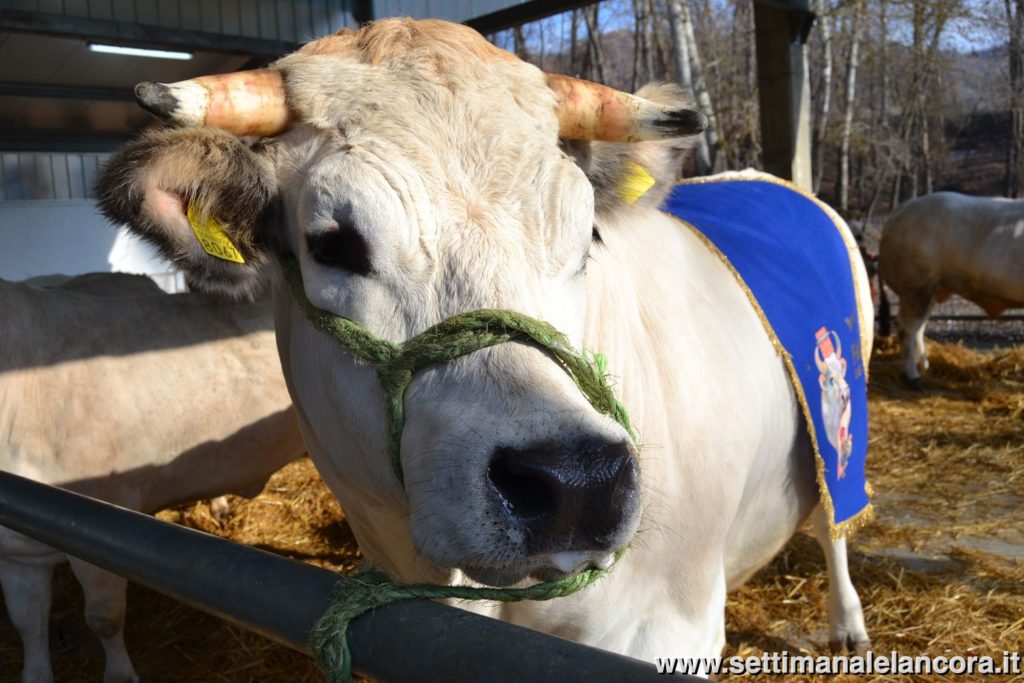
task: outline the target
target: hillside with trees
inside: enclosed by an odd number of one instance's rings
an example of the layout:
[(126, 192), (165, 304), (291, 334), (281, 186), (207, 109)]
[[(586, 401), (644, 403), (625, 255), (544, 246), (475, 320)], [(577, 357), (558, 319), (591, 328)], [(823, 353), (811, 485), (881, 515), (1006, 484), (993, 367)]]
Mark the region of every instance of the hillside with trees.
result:
[[(1024, 0), (810, 0), (816, 17), (807, 42), (813, 116), (813, 172), (816, 192), (853, 220), (882, 217), (904, 200), (945, 188), (978, 195), (1024, 196)], [(676, 81), (692, 89), (698, 106), (713, 122), (684, 172), (689, 175), (761, 165), (753, 0), (605, 0), (599, 3), (492, 36), (496, 43), (547, 70), (572, 74), (629, 90), (651, 80)]]

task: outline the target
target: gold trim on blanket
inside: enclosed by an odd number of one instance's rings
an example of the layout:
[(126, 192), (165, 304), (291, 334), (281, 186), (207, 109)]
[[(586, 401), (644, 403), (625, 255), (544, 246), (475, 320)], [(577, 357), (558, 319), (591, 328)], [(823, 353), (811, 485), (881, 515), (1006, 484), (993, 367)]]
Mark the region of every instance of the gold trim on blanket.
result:
[[(848, 536), (874, 519), (875, 512), (871, 502), (855, 515), (839, 524), (835, 524), (835, 510), (825, 479), (825, 463), (819, 448), (817, 436), (809, 406), (790, 354), (781, 343), (753, 293), (725, 254), (697, 228), (688, 222), (669, 213), (673, 218), (686, 227), (719, 258), (732, 274), (747, 297), (777, 353), (783, 361), (805, 420), (815, 457), (816, 477), (822, 504), (827, 514), (830, 539), (835, 540)], [(748, 171), (744, 172), (729, 172), (712, 176), (682, 180), (675, 184), (703, 184), (717, 182), (750, 181), (770, 182), (793, 190), (814, 202), (829, 216), (846, 245), (850, 262), (851, 276), (854, 276), (853, 253), (859, 258), (859, 249), (841, 218), (833, 210), (810, 193), (790, 182), (762, 172)], [(863, 347), (863, 332), (866, 320), (857, 287), (854, 283), (854, 294), (857, 308)], [(863, 361), (866, 384), (868, 379), (868, 360), (870, 356), (870, 348), (865, 355), (862, 348)], [(873, 487), (865, 480), (865, 491), (869, 498), (874, 494)]]

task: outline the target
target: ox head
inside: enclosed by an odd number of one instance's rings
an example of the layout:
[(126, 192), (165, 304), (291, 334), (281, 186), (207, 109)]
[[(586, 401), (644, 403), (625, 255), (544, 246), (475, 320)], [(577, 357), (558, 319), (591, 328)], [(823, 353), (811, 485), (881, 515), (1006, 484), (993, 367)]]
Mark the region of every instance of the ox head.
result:
[[(386, 21), (316, 40), (264, 70), (137, 87), (141, 104), (177, 126), (148, 134), (113, 156), (99, 182), (105, 213), (149, 239), (184, 270), (194, 287), (252, 297), (268, 281), (279, 284), (281, 259), (296, 259), (305, 296), (315, 307), (358, 322), (377, 336), (399, 342), (454, 314), (484, 308), (512, 310), (549, 322), (581, 347), (586, 306), (584, 274), (598, 213), (622, 209), (613, 189), (630, 162), (667, 165), (679, 138), (701, 131), (705, 119), (699, 113), (565, 77), (550, 76), (491, 45), (470, 29), (442, 22)], [(531, 575), (547, 578), (590, 564), (604, 565), (633, 535), (641, 515), (636, 450), (622, 426), (596, 411), (544, 349), (518, 342), (481, 350), (418, 372), (405, 395), (406, 420), (401, 446), (404, 485), (395, 477), (387, 457), (384, 394), (373, 371), (308, 323), (288, 291), (275, 284), (275, 316), (282, 361), (310, 452), (344, 507), (365, 553), (404, 578), (432, 577), (457, 567), (480, 581), (503, 585)], [(213, 241), (236, 251), (234, 261), (215, 257), (203, 249), (192, 226), (214, 233)]]

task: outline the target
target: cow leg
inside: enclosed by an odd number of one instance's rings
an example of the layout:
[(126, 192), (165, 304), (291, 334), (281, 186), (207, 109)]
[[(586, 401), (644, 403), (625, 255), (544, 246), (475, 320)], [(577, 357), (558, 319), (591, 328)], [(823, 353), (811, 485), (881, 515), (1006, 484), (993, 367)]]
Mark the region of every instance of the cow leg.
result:
[(720, 657), (726, 645), (726, 635), (725, 612), (727, 597), (727, 584), (724, 567), (719, 572), (709, 603), (709, 611), (708, 616), (710, 628), (708, 632), (713, 636), (708, 654), (712, 657)]
[(138, 683), (138, 679), (126, 650), (123, 637), (123, 629), (126, 606), (126, 579), (83, 561), (70, 558), (71, 567), (82, 587), (85, 600), (85, 619), (91, 630), (99, 637), (105, 652), (104, 683)]
[(812, 532), (824, 552), (828, 577), (828, 612), (830, 647), (835, 652), (848, 651), (863, 655), (870, 647), (870, 641), (866, 629), (861, 602), (849, 575), (846, 542), (845, 538), (834, 540), (830, 539), (827, 516), (823, 507), (819, 504), (812, 514)]
[(934, 302), (929, 302), (925, 313), (922, 317), (914, 330), (914, 346), (916, 361), (922, 372), (926, 372), (930, 366), (926, 354), (925, 339), (924, 335), (926, 324)]
[(0, 560), (0, 582), (9, 616), (22, 641), (24, 659), (21, 679), (22, 683), (52, 683), (53, 679), (50, 657), (48, 627), (52, 593), (52, 565), (25, 565), (18, 562)]
[(901, 348), (905, 365), (905, 375), (913, 384), (920, 380), (919, 366), (925, 372), (928, 368), (928, 363), (925, 351), (924, 340), (924, 331), (933, 303), (930, 293), (912, 293), (901, 297), (899, 313)]

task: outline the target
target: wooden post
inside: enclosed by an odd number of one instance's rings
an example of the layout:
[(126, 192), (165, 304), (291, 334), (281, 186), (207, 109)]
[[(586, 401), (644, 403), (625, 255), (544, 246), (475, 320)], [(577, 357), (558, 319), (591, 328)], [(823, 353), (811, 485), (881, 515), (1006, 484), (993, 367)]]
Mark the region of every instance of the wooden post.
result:
[(806, 38), (814, 17), (806, 0), (754, 0), (757, 68), (764, 170), (794, 183), (808, 190), (812, 191), (811, 138), (812, 125), (806, 46)]

